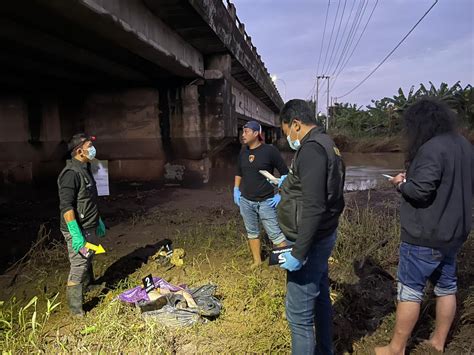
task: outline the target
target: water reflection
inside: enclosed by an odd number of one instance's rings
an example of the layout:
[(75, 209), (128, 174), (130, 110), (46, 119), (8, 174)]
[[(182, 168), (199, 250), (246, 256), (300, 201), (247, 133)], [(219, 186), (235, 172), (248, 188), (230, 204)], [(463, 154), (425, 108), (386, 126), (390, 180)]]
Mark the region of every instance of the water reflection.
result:
[(381, 175), (383, 174), (394, 176), (403, 170), (403, 154), (399, 153), (380, 153), (372, 154), (350, 153), (344, 153), (343, 155), (346, 166), (346, 180), (345, 191), (366, 190), (376, 188), (376, 187), (388, 185), (387, 178)]
[[(346, 165), (346, 180), (345, 191), (365, 190), (372, 189), (383, 186), (389, 186), (387, 180), (382, 174), (395, 175), (403, 170), (403, 154), (399, 153), (343, 153), (343, 157)], [(236, 170), (235, 168), (236, 158), (233, 159), (223, 160), (217, 164), (218, 168), (213, 168), (211, 172), (211, 185), (215, 186), (217, 185), (222, 187), (232, 185)], [(294, 153), (288, 152), (282, 152), (282, 155), (288, 166), (290, 166)]]

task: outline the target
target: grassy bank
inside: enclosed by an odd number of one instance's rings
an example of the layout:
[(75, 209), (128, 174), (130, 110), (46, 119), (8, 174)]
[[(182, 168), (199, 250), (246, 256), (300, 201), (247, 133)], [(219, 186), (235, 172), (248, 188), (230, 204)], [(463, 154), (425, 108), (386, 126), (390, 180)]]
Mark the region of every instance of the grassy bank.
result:
[[(111, 290), (105, 293), (88, 295), (86, 308), (91, 309), (83, 319), (74, 319), (68, 316), (64, 292), (68, 268), (64, 246), (61, 242), (36, 249), (29, 263), (24, 268), (12, 288), (8, 289), (8, 281), (2, 279), (4, 292), (10, 290), (15, 297), (4, 301), (0, 307), (0, 349), (8, 353), (51, 352), (114, 352), (137, 353), (153, 352), (202, 353), (206, 352), (249, 353), (290, 352), (290, 335), (284, 315), (285, 273), (280, 268), (264, 266), (251, 272), (248, 267), (250, 258), (240, 217), (236, 210), (201, 208), (197, 219), (195, 210), (163, 210), (137, 214), (117, 226), (121, 233), (136, 234), (138, 226), (156, 236), (154, 240), (169, 236), (174, 242), (174, 246), (184, 248), (186, 252), (184, 267), (168, 269), (149, 259), (142, 259), (133, 270), (129, 267), (140, 255), (138, 248), (118, 260), (111, 255), (101, 259), (97, 255), (96, 274), (103, 275)], [(330, 264), (331, 291), (335, 312), (335, 343), (338, 353), (353, 352), (366, 355), (374, 345), (388, 341), (394, 322), (396, 284), (395, 279), (398, 256), (399, 230), (397, 210), (392, 201), (378, 200), (377, 208), (366, 196), (353, 195), (341, 220), (338, 240)], [(194, 286), (210, 283), (218, 284), (218, 295), (224, 306), (221, 316), (213, 321), (184, 329), (168, 329), (154, 322), (146, 322), (141, 318), (138, 310), (115, 301), (116, 296), (124, 290), (141, 283), (141, 278), (149, 274), (162, 277), (173, 283)], [(468, 288), (474, 278), (474, 245), (471, 239), (465, 246), (460, 256), (459, 271), (459, 297), (461, 308), (452, 333), (453, 337), (448, 347), (448, 353), (467, 353), (472, 343), (474, 316), (474, 297)], [(433, 325), (433, 298), (424, 303), (420, 323), (415, 332), (415, 338), (427, 337)], [(410, 344), (414, 354), (426, 353), (417, 342)]]
[[(402, 152), (404, 148), (404, 140), (402, 135), (380, 135), (360, 134), (356, 134), (346, 131), (335, 130), (330, 132), (330, 134), (333, 138), (336, 144), (341, 151), (355, 153), (379, 153), (398, 152)], [(466, 129), (461, 129), (460, 133), (474, 145), (474, 131)]]
[(403, 151), (402, 138), (399, 136), (354, 136), (337, 132), (331, 133), (331, 134), (331, 135), (339, 149), (344, 152), (361, 153), (376, 153), (399, 152)]

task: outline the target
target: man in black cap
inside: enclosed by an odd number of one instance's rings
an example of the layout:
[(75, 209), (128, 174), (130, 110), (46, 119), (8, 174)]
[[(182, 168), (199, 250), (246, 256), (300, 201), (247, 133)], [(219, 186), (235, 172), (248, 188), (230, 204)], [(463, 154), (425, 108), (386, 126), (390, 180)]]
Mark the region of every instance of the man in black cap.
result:
[(275, 246), (281, 247), (286, 245), (286, 239), (279, 227), (276, 212), (276, 207), (280, 200), (280, 195), (275, 193), (275, 187), (258, 171), (265, 170), (273, 174), (275, 167), (282, 176), (288, 173), (288, 169), (277, 148), (263, 143), (262, 130), (261, 125), (255, 121), (250, 121), (243, 127), (242, 140), (247, 147), (241, 151), (238, 160), (238, 167), (234, 183), (234, 201), (240, 208), (240, 212), (243, 218), (249, 241), (249, 245), (253, 258), (252, 268), (261, 264), (261, 244), (259, 238), (259, 221), (261, 221), (268, 236)]
[(68, 145), (72, 159), (68, 160), (65, 167), (60, 174), (57, 181), (58, 185), (60, 204), (60, 229), (66, 240), (71, 266), (67, 286), (67, 298), (71, 314), (80, 316), (84, 315), (83, 306), (83, 292), (94, 280), (92, 268), (92, 253), (85, 246), (87, 241), (96, 236), (105, 237), (105, 226), (99, 214), (97, 203), (97, 190), (95, 181), (91, 171), (90, 162), (95, 158), (96, 150), (93, 144), (95, 138), (81, 133), (73, 136)]

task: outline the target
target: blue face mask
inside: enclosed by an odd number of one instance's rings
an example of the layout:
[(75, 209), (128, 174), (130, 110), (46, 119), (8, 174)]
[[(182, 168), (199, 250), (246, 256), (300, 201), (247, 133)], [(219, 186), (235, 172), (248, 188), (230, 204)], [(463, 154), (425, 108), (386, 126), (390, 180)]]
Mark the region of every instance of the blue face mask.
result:
[(90, 146), (88, 149), (87, 157), (89, 160), (93, 160), (95, 158), (96, 154), (96, 148), (94, 146)]
[(300, 140), (297, 138), (296, 140), (292, 141), (290, 137), (292, 129), (292, 127), (291, 126), (290, 132), (287, 137), (287, 140), (289, 145), (291, 149), (295, 150), (295, 151), (299, 149), (301, 145)]

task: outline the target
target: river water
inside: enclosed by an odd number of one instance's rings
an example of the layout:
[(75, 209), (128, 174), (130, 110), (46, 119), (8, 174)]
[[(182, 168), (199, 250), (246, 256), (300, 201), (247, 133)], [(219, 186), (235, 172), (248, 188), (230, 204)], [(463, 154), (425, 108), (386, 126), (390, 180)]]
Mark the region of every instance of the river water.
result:
[(365, 190), (387, 185), (387, 178), (381, 175), (385, 174), (393, 176), (403, 171), (404, 163), (404, 156), (400, 153), (373, 153), (369, 154), (365, 153), (343, 153), (343, 157), (346, 165), (346, 180), (345, 191)]
[[(403, 171), (403, 166), (404, 158), (402, 153), (342, 153), (346, 168), (345, 191), (352, 191), (373, 189), (377, 187), (388, 186), (388, 179), (381, 174), (393, 176)], [(282, 155), (289, 166), (294, 153), (283, 152)]]
[[(394, 175), (403, 171), (404, 161), (403, 154), (399, 153), (343, 153), (343, 158), (346, 165), (346, 178), (345, 191), (367, 190), (378, 187), (389, 186), (387, 179), (381, 174)], [(236, 158), (227, 160), (227, 164), (222, 164), (220, 168), (213, 168), (211, 171), (211, 185), (232, 185), (235, 172), (235, 167), (231, 166), (230, 162), (235, 163)], [(289, 167), (294, 153), (286, 152), (281, 154)]]

